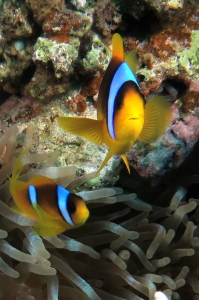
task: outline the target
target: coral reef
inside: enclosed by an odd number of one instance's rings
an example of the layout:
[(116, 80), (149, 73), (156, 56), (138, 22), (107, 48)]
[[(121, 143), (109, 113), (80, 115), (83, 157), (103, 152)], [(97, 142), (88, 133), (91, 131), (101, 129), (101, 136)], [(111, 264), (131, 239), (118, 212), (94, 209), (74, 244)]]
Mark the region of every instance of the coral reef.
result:
[(35, 71), (34, 75), (27, 85), (25, 87), (23, 92), (24, 96), (25, 97), (29, 99), (33, 99), (38, 102), (38, 99), (40, 102), (44, 101), (45, 103), (50, 100), (52, 100), (52, 98), (67, 92), (69, 89), (69, 84), (66, 79), (67, 78), (63, 78), (59, 81), (54, 77), (52, 73), (52, 69), (47, 68), (42, 65), (38, 65)]
[[(192, 132), (198, 125), (198, 58), (198, 53), (199, 28), (198, 24), (199, 8), (197, 1), (157, 1), (143, 0), (136, 2), (127, 0), (87, 1), (73, 0), (69, 1), (59, 0), (44, 0), (39, 6), (36, 0), (19, 1), (9, 0), (0, 2), (0, 90), (2, 97), (10, 99), (1, 108), (1, 129), (9, 125), (20, 122), (21, 128), (27, 126), (30, 121), (36, 124), (42, 132), (37, 138), (39, 149), (48, 153), (58, 148), (62, 153), (59, 161), (60, 165), (75, 163), (78, 168), (78, 174), (95, 171), (105, 155), (106, 147), (98, 147), (81, 139), (62, 134), (56, 126), (56, 115), (80, 115), (86, 117), (95, 118), (96, 100), (101, 80), (110, 58), (110, 42), (113, 33), (117, 31), (123, 36), (126, 53), (136, 48), (138, 55), (138, 66), (137, 75), (140, 82), (141, 90), (148, 100), (152, 94), (158, 94), (165, 95), (172, 104), (173, 110), (173, 122), (166, 135), (154, 145), (145, 145), (139, 142), (134, 147), (128, 154), (131, 166), (137, 170), (143, 176), (148, 177), (160, 175), (171, 169), (179, 166), (189, 154), (198, 138), (197, 131), (192, 136)], [(102, 172), (99, 181), (95, 180), (94, 187), (113, 183), (118, 179), (120, 159), (116, 156), (106, 167)]]
[(121, 22), (121, 14), (118, 13), (115, 6), (114, 1), (113, 2), (108, 0), (101, 2), (103, 1), (98, 0), (95, 7), (94, 16), (94, 26), (98, 32), (99, 31), (103, 36), (107, 36), (111, 34), (110, 33), (116, 30)]
[(46, 64), (50, 61), (52, 62), (55, 73), (56, 78), (61, 78), (62, 74), (66, 75), (70, 75), (73, 71), (73, 68), (72, 63), (76, 58), (77, 60), (78, 53), (78, 49), (79, 43), (78, 39), (70, 40), (70, 44), (63, 43), (59, 43), (59, 44), (52, 40), (45, 38), (41, 37), (37, 39), (37, 42), (34, 47), (34, 54), (33, 59), (35, 63), (41, 62), (45, 64)]

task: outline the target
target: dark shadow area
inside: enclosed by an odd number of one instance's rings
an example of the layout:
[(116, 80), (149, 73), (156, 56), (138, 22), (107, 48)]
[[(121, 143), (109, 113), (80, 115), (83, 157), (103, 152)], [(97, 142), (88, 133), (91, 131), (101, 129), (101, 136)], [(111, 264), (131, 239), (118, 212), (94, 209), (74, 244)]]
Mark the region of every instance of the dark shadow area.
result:
[(31, 65), (26, 69), (24, 71), (20, 79), (20, 83), (21, 85), (25, 85), (29, 83), (32, 78), (33, 77), (36, 70), (36, 65), (33, 64)]
[(138, 198), (145, 202), (150, 203), (161, 206), (168, 206), (170, 203), (172, 197), (176, 191), (179, 186), (181, 186), (187, 189), (186, 200), (191, 198), (195, 198), (199, 199), (199, 140), (195, 145), (192, 151), (182, 164), (177, 168), (170, 171), (166, 173), (162, 176), (155, 178), (144, 178), (139, 175), (137, 171), (131, 168), (131, 174), (129, 175), (124, 165), (120, 173), (120, 177), (116, 185), (122, 187), (127, 192), (136, 193)]
[(7, 99), (13, 95), (11, 94), (0, 90), (0, 105), (1, 105), (6, 102)]
[(156, 33), (162, 30), (161, 22), (153, 10), (149, 9), (146, 9), (143, 15), (138, 19), (133, 16), (133, 15), (126, 13), (125, 12), (122, 16), (122, 22), (118, 28), (117, 27), (117, 32), (121, 32), (124, 37), (125, 35), (132, 36), (140, 40), (143, 40), (150, 37), (151, 35)]
[(167, 83), (175, 89), (176, 89), (177, 93), (177, 98), (181, 98), (186, 92), (188, 88), (188, 86), (184, 83), (185, 82), (176, 78), (170, 78), (172, 79), (167, 79), (165, 82)]

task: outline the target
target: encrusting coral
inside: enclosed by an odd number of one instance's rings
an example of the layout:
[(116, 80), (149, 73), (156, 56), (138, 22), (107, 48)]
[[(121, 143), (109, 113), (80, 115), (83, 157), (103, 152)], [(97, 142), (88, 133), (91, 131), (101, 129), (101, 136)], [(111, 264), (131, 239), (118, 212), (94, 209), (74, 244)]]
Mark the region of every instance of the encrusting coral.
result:
[[(89, 221), (83, 226), (79, 228), (54, 237), (40, 237), (34, 234), (32, 227), (35, 223), (30, 219), (9, 209), (12, 203), (10, 199), (9, 186), (7, 178), (12, 172), (17, 135), (17, 126), (12, 126), (0, 137), (0, 149), (2, 164), (0, 172), (0, 254), (0, 296), (1, 300), (10, 299), (40, 300), (73, 299), (93, 300), (108, 299), (115, 300), (134, 299), (138, 300), (175, 299), (196, 299), (199, 292), (199, 266), (198, 262), (199, 248), (198, 226), (199, 200), (193, 199), (185, 200), (186, 189), (181, 187), (175, 187), (175, 191), (168, 207), (162, 207), (148, 204), (138, 199), (136, 194), (123, 194), (123, 190), (117, 187), (88, 191), (82, 191), (78, 193), (86, 202), (90, 211)], [(50, 157), (45, 154), (36, 154), (28, 155), (35, 126), (30, 125), (27, 129), (23, 144), (27, 150), (23, 158), (23, 166), (46, 161), (41, 169), (27, 170), (19, 178), (25, 181), (38, 173), (47, 176), (68, 189), (73, 190), (94, 176), (94, 172), (75, 179), (75, 167), (66, 167), (60, 168), (51, 166), (56, 162), (58, 155), (55, 151)], [(169, 187), (164, 194), (164, 198), (171, 193)], [(198, 183), (198, 177), (193, 180)]]

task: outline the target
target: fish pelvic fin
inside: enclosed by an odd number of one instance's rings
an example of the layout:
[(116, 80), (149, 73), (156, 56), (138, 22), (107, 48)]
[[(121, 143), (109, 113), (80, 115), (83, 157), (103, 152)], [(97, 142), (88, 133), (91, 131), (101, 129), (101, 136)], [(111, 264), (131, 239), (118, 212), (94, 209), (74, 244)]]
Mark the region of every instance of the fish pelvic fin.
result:
[(158, 97), (155, 97), (146, 104), (145, 108), (144, 125), (138, 139), (146, 143), (150, 143), (154, 142), (164, 134), (167, 128), (171, 122), (172, 113), (170, 105), (168, 101), (165, 97), (161, 96), (156, 96)]
[(95, 120), (87, 118), (66, 117), (58, 117), (57, 120), (59, 126), (65, 131), (78, 136), (85, 138), (94, 143), (100, 146), (103, 142), (102, 138), (102, 134), (103, 120)]
[(114, 154), (111, 150), (109, 150), (106, 157), (105, 158), (97, 172), (96, 175), (100, 174), (99, 173), (109, 160)]
[(132, 51), (125, 55), (125, 61), (128, 65), (134, 74), (135, 72), (136, 74), (137, 68), (137, 52), (136, 50), (132, 50)]
[(120, 59), (122, 61), (124, 61), (124, 54), (123, 41), (121, 37), (118, 33), (116, 33), (113, 35), (112, 42), (112, 57)]
[(123, 160), (123, 161), (125, 164), (127, 168), (129, 175), (130, 173), (130, 169), (129, 164), (127, 158), (125, 154), (122, 154), (121, 156)]

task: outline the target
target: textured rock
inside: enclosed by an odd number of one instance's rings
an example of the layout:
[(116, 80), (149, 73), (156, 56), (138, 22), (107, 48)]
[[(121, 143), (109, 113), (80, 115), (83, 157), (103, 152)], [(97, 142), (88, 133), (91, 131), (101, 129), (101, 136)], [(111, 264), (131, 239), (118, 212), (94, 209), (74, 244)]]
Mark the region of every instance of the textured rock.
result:
[(38, 38), (36, 43), (34, 47), (33, 61), (36, 63), (40, 62), (41, 63), (47, 64), (47, 63), (51, 62), (54, 68), (56, 78), (60, 78), (63, 75), (68, 75), (72, 73), (74, 69), (73, 68), (73, 62), (77, 59), (78, 55), (79, 40), (75, 38), (71, 40), (70, 44), (62, 43), (58, 43), (49, 39), (40, 37), (41, 38)]
[[(7, 102), (1, 107), (2, 127), (18, 122), (25, 126), (28, 122), (33, 121), (43, 133), (37, 136), (39, 150), (49, 152), (56, 149), (61, 150), (60, 164), (71, 164), (75, 162), (78, 168), (78, 174), (95, 171), (102, 161), (107, 150), (105, 146), (99, 147), (75, 136), (64, 134), (56, 124), (56, 115), (66, 115), (96, 118), (96, 99), (102, 77), (111, 56), (110, 47), (112, 34), (117, 31), (123, 36), (126, 53), (137, 48), (138, 58), (138, 69), (137, 74), (140, 82), (141, 90), (148, 100), (156, 94), (166, 95), (173, 105), (173, 122), (166, 135), (154, 145), (147, 145), (137, 142), (128, 154), (132, 166), (143, 176), (155, 176), (178, 166), (187, 157), (198, 138), (197, 130), (199, 109), (198, 56), (199, 27), (198, 23), (199, 15), (199, 5), (194, 1), (152, 1), (148, 0), (134, 1), (84, 1), (44, 0), (38, 5), (38, 0), (16, 1), (0, 1), (1, 14), (0, 19), (0, 91), (3, 98), (12, 95)], [(100, 177), (94, 185), (112, 184), (118, 177), (120, 161), (119, 157), (115, 156), (102, 171)]]

